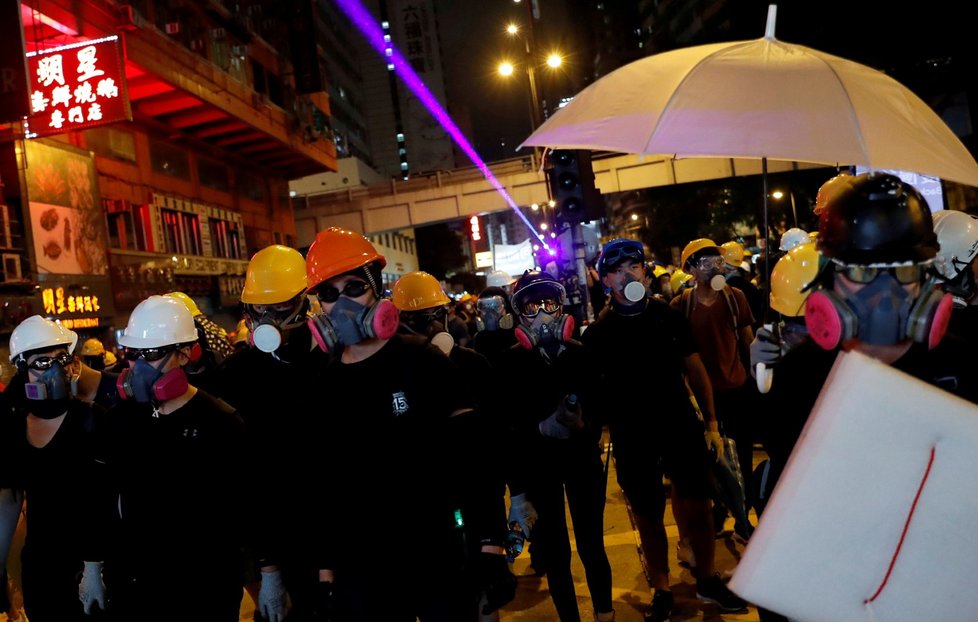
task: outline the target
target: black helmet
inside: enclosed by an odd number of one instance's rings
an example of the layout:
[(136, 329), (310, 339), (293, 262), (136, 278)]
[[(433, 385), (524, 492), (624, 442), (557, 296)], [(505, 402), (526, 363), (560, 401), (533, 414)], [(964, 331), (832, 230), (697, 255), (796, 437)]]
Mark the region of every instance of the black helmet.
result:
[(824, 256), (846, 264), (860, 265), (901, 263), (911, 261), (917, 263), (933, 260), (939, 248), (933, 225), (931, 211), (926, 201), (916, 189), (892, 175), (883, 173), (866, 173), (853, 178), (851, 182), (830, 199), (820, 215), (817, 248)]
[(517, 281), (513, 287), (512, 303), (518, 313), (523, 313), (526, 303), (547, 299), (554, 299), (562, 303), (565, 295), (565, 289), (562, 284), (547, 272), (527, 270)]

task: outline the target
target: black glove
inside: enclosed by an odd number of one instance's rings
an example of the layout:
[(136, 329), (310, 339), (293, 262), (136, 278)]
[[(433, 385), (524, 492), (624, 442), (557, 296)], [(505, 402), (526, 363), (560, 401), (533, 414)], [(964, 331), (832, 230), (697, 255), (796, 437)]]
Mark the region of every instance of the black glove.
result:
[(479, 588), (486, 594), (486, 603), (481, 611), (484, 616), (489, 614), (510, 602), (515, 598), (517, 586), (517, 580), (510, 570), (504, 555), (485, 552), (479, 552), (477, 560), (477, 577)]
[(320, 581), (318, 585), (316, 600), (316, 605), (315, 622), (332, 622), (334, 619), (334, 609), (335, 605), (334, 601), (333, 582)]

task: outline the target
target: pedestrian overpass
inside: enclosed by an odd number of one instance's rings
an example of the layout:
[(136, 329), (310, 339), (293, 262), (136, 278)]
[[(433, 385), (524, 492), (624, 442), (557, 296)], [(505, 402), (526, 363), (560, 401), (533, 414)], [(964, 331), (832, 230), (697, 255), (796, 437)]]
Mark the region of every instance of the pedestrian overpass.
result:
[[(382, 184), (293, 197), (298, 247), (307, 246), (313, 241), (317, 232), (329, 226), (337, 226), (370, 235), (422, 226), (510, 209), (505, 201), (476, 166), (417, 175), (408, 181), (393, 180)], [(762, 174), (761, 160), (721, 158), (674, 159), (660, 156), (612, 155), (596, 155), (592, 158), (596, 187), (604, 194), (716, 179)], [(544, 203), (550, 199), (545, 175), (535, 154), (524, 157), (490, 164), (489, 168), (517, 204), (521, 206)], [(768, 161), (768, 171), (772, 173), (825, 166), (785, 161)]]

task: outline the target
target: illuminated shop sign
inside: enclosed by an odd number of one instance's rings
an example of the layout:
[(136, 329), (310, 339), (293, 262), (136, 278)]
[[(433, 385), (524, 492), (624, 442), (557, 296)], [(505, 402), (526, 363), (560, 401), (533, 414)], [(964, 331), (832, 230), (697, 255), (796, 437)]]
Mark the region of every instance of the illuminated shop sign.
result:
[(30, 91), (31, 114), (24, 126), (28, 138), (57, 134), (131, 119), (131, 111), (126, 91), (125, 74), (118, 35), (27, 54), (31, 84)]
[(66, 328), (73, 330), (87, 328), (97, 328), (100, 324), (100, 318), (67, 318), (65, 319), (59, 319), (58, 322)]
[(45, 315), (59, 316), (68, 313), (92, 313), (100, 311), (99, 297), (94, 295), (66, 295), (63, 287), (42, 289), (42, 298)]

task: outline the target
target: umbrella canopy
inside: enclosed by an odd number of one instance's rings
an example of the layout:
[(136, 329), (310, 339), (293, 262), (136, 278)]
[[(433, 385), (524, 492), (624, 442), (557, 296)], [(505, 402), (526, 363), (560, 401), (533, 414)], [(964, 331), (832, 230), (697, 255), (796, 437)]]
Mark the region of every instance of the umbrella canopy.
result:
[(833, 165), (859, 165), (874, 169), (895, 169), (934, 176), (978, 187), (978, 164), (957, 137), (928, 105), (898, 82), (878, 70), (804, 46), (781, 42), (773, 37), (773, 10), (769, 18), (768, 35), (762, 39), (695, 46), (646, 57), (612, 72), (578, 94), (572, 102), (557, 112), (521, 145), (689, 157), (732, 157), (789, 160)]

